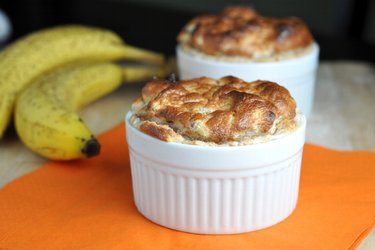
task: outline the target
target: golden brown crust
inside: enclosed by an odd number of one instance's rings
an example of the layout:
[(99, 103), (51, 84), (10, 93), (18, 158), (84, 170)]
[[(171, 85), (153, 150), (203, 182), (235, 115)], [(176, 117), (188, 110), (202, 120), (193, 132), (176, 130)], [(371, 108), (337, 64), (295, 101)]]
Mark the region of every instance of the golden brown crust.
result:
[(235, 77), (228, 76), (217, 80), (205, 77), (169, 83), (161, 80), (153, 80), (146, 84), (142, 91), (142, 95), (134, 102), (132, 108), (134, 115), (133, 124), (145, 133), (165, 141), (180, 141), (184, 138), (191, 141), (196, 140), (221, 144), (233, 141), (239, 141), (259, 136), (273, 134), (279, 131), (284, 131), (293, 127), (296, 114), (296, 103), (285, 88), (273, 82), (259, 80), (249, 83)]
[(235, 6), (225, 8), (221, 15), (212, 15), (200, 16), (193, 19), (185, 26), (179, 34), (177, 40), (183, 47), (196, 49), (198, 51), (211, 56), (237, 56), (256, 59), (271, 57), (281, 53), (308, 47), (313, 43), (313, 38), (308, 28), (301, 20), (292, 17), (286, 18), (272, 18), (259, 15), (251, 8)]
[(225, 7), (221, 15), (233, 18), (238, 18), (246, 20), (250, 20), (260, 15), (252, 8), (250, 7), (245, 7), (233, 5)]

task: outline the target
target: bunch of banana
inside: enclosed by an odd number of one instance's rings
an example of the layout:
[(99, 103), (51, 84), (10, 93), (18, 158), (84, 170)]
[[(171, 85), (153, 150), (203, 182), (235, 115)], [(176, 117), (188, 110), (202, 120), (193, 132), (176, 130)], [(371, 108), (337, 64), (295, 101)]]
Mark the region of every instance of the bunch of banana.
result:
[(33, 151), (49, 159), (62, 160), (67, 160), (90, 157), (98, 154), (100, 149), (100, 145), (90, 130), (79, 116), (77, 110), (95, 100), (113, 91), (120, 86), (123, 81), (132, 81), (142, 79), (146, 76), (157, 74), (160, 69), (127, 67), (123, 68), (113, 63), (85, 63), (83, 64), (72, 64), (58, 69), (35, 80), (19, 94), (16, 102), (15, 113), (15, 126), (18, 134), (23, 143)]
[(0, 138), (1, 138), (10, 121), (14, 107), (15, 101), (19, 92), (37, 78), (57, 68), (70, 63), (78, 61), (95, 61), (102, 62), (126, 59), (148, 62), (155, 64), (163, 64), (164, 59), (162, 55), (127, 45), (123, 42), (121, 38), (114, 33), (108, 30), (77, 25), (71, 25), (69, 26), (61, 26), (35, 32), (15, 42), (0, 52)]

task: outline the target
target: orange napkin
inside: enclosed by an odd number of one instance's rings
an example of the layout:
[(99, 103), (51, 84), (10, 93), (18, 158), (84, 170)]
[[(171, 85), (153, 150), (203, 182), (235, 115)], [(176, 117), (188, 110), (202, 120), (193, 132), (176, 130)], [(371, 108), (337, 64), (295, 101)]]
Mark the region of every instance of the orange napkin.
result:
[(125, 141), (124, 126), (120, 125), (100, 137), (103, 150), (100, 156), (92, 159), (66, 163), (51, 162), (34, 172), (14, 181), (0, 190), (0, 249), (222, 249), (350, 249), (356, 246), (366, 235), (374, 225), (375, 219), (375, 153), (365, 152), (340, 152), (309, 145), (305, 146), (302, 169), (300, 195), (296, 210), (288, 219), (270, 228), (250, 233), (221, 236), (199, 235), (180, 232), (165, 228), (150, 222), (137, 212), (133, 200), (128, 153)]

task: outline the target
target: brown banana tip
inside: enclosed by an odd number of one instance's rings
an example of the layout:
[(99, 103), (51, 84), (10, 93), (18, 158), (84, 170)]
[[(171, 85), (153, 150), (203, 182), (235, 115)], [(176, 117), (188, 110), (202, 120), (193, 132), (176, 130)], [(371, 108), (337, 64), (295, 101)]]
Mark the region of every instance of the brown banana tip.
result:
[(82, 150), (82, 153), (86, 155), (88, 157), (92, 157), (98, 155), (100, 152), (100, 147), (101, 147), (98, 141), (94, 138), (88, 140), (85, 144)]

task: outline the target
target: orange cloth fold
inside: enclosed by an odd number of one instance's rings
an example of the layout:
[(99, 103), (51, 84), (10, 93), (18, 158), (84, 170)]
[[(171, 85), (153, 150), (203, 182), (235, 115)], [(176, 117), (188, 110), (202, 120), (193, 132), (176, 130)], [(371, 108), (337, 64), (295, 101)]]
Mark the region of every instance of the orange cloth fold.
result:
[(12, 182), (0, 190), (0, 249), (222, 249), (352, 249), (362, 240), (375, 224), (375, 153), (367, 152), (339, 152), (307, 144), (304, 150), (299, 199), (296, 210), (290, 217), (275, 226), (262, 230), (244, 234), (220, 236), (190, 234), (176, 231), (159, 226), (144, 218), (135, 208), (132, 192), (129, 161), (124, 126), (119, 125), (100, 137), (103, 151), (99, 157), (70, 163), (49, 162), (41, 168)]

